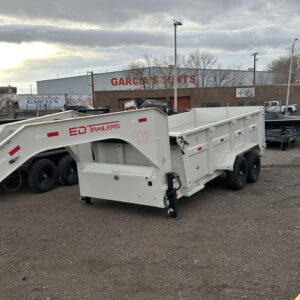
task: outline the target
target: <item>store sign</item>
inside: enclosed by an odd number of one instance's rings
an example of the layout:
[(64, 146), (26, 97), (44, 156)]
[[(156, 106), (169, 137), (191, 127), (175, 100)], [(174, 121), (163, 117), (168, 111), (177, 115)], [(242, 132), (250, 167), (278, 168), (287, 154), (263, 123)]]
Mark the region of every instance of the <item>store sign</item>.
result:
[(67, 104), (69, 106), (82, 106), (93, 105), (93, 102), (92, 95), (67, 95), (66, 105)]
[[(151, 85), (156, 86), (163, 85), (166, 83), (170, 84), (173, 83), (173, 76), (154, 76), (134, 77), (129, 76), (127, 77), (113, 77), (110, 82), (112, 86), (119, 86), (117, 87), (124, 86), (133, 86), (131, 87), (138, 86), (143, 86), (143, 85), (147, 86)], [(196, 80), (196, 75), (193, 75), (183, 74), (178, 76), (177, 80), (179, 85), (182, 84), (184, 85), (195, 84)]]
[(65, 103), (65, 95), (18, 95), (18, 105), (20, 109), (20, 110), (24, 111), (25, 110), (34, 110), (41, 109), (39, 110), (48, 109), (60, 109), (64, 107)]
[(253, 87), (249, 88), (236, 88), (236, 98), (240, 98), (255, 97), (255, 88)]

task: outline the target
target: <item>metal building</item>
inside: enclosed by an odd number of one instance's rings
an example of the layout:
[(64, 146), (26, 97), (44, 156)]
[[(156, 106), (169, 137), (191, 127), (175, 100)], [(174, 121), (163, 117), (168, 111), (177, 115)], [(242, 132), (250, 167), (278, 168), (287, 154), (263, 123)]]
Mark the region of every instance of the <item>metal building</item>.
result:
[[(94, 74), (94, 87), (95, 91), (139, 90), (150, 89), (164, 89), (173, 87), (173, 66), (168, 67), (151, 67), (134, 70), (128, 70), (104, 73), (98, 73)], [(253, 81), (253, 71), (235, 70), (223, 70), (217, 69), (203, 70), (180, 68), (178, 71), (178, 88), (187, 88), (221, 86), (239, 86), (252, 85)], [(80, 76), (37, 81), (37, 94), (74, 94), (85, 95), (92, 94), (91, 74)], [(273, 84), (274, 73), (262, 71), (256, 71), (256, 85), (268, 85)]]

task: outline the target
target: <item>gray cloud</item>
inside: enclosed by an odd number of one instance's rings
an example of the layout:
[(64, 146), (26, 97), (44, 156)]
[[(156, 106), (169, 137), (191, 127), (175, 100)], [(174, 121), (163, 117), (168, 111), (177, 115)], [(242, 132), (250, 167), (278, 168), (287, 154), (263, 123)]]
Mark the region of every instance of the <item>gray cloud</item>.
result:
[[(6, 42), (12, 43), (33, 42), (60, 43), (58, 44), (74, 45), (82, 47), (95, 47), (106, 48), (111, 47), (115, 48), (124, 47), (149, 47), (149, 51), (154, 47), (159, 49), (166, 48), (171, 48), (173, 45), (173, 36), (171, 33), (157, 32), (122, 30), (105, 30), (95, 29), (91, 30), (63, 28), (52, 26), (28, 25), (4, 25), (0, 27), (0, 40)], [(240, 30), (216, 30), (212, 29), (204, 31), (181, 32), (178, 38), (178, 43), (179, 47), (187, 49), (202, 48), (208, 48), (212, 50), (220, 50), (232, 52), (237, 52), (257, 47), (259, 48), (270, 47), (276, 48), (288, 45), (293, 36), (292, 32), (296, 35), (296, 30), (290, 31), (284, 28), (279, 28), (275, 26), (268, 26), (264, 28), (253, 27)]]
[(74, 29), (64, 28), (52, 26), (28, 25), (5, 25), (0, 27), (0, 40), (3, 41), (13, 43), (30, 42), (39, 41), (53, 43), (59, 43), (73, 45), (77, 45), (95, 47), (97, 46), (102, 47), (119, 47), (129, 45), (143, 45), (160, 47), (159, 46), (171, 46), (171, 37), (166, 34), (162, 33), (157, 34), (155, 33), (140, 31), (104, 30), (92, 29), (94, 30)]
[[(293, 39), (298, 36), (300, 5), (299, 0), (228, 0), (224, 1), (218, 0), (184, 0), (154, 0), (150, 1), (132, 0), (62, 0), (25, 0), (1, 0), (1, 9), (0, 16), (7, 16), (16, 20), (16, 24), (8, 24), (0, 26), (0, 41), (11, 43), (34, 42), (40, 41), (47, 43), (60, 44), (63, 50), (65, 45), (90, 48), (94, 51), (109, 54), (104, 58), (100, 56), (86, 59), (84, 49), (81, 56), (69, 52), (68, 56), (26, 61), (21, 67), (8, 70), (6, 74), (20, 82), (22, 77), (35, 81), (40, 79), (54, 77), (58, 73), (68, 76), (84, 73), (88, 69), (116, 69), (126, 66), (128, 62), (141, 57), (145, 54), (156, 56), (173, 55), (173, 29), (172, 22), (173, 18), (182, 18), (185, 26), (180, 26), (178, 33), (178, 42), (179, 52), (185, 54), (196, 49), (211, 51), (218, 54), (219, 62), (230, 65), (243, 63), (248, 67), (251, 63), (249, 56), (252, 50), (262, 53), (268, 58), (268, 62), (284, 49), (291, 46)], [(67, 28), (65, 22), (83, 22), (103, 29)], [(186, 25), (192, 20), (196, 25)], [(263, 65), (263, 56), (259, 62)]]
[(84, 1), (80, 0), (50, 0), (25, 0), (1, 0), (1, 13), (7, 15), (33, 19), (38, 18), (53, 20), (64, 20), (85, 22), (97, 24), (106, 23), (117, 23), (121, 24), (127, 21), (134, 21), (147, 15), (154, 17), (158, 17), (157, 21), (161, 21), (161, 16), (166, 14), (172, 17), (195, 18), (199, 19), (209, 17), (217, 18), (218, 16), (227, 15), (235, 16), (242, 13), (249, 12), (260, 12), (267, 11), (266, 15), (271, 13), (299, 9), (300, 5), (299, 1), (295, 0), (286, 1), (282, 0), (263, 1), (259, 0), (228, 0), (224, 1), (218, 0), (196, 0), (163, 0), (154, 0), (150, 1), (130, 0), (121, 1), (117, 0), (88, 0)]

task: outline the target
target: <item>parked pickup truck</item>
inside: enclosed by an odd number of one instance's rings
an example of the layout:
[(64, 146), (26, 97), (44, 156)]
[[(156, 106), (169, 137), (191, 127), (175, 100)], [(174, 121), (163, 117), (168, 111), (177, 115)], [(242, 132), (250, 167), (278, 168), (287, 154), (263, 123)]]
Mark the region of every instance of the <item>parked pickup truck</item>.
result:
[(123, 104), (123, 108), (125, 111), (132, 110), (141, 109), (146, 108), (155, 107), (161, 110), (167, 114), (172, 116), (173, 112), (171, 108), (170, 103), (167, 101), (152, 99), (131, 99)]
[(95, 108), (89, 105), (87, 106), (67, 106), (66, 105), (65, 110), (73, 110), (78, 112), (87, 114), (91, 115), (95, 115), (109, 113), (111, 109), (102, 107)]
[(266, 112), (275, 113), (281, 113), (285, 114), (287, 112), (289, 115), (298, 110), (296, 104), (292, 104), (287, 106), (285, 105), (281, 105), (281, 102), (279, 101), (269, 101), (264, 103)]

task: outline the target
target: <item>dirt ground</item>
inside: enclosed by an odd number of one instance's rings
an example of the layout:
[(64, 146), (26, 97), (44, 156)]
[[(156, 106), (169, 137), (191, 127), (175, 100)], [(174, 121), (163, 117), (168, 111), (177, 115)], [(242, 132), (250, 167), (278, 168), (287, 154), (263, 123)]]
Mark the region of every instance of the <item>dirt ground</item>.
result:
[(0, 192), (0, 299), (180, 299), (294, 299), (300, 292), (300, 142), (292, 149), (282, 152), (278, 146), (266, 151), (260, 180), (255, 184), (249, 184), (242, 190), (237, 192), (229, 190), (224, 184), (217, 180), (192, 197), (181, 199), (179, 203), (180, 220), (165, 219), (165, 210), (95, 199), (93, 206), (85, 206), (79, 199), (78, 187), (59, 187), (45, 194), (34, 194), (25, 187), (16, 193)]

